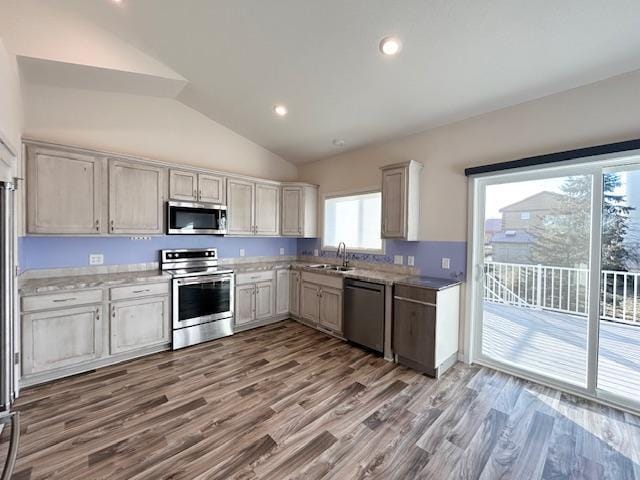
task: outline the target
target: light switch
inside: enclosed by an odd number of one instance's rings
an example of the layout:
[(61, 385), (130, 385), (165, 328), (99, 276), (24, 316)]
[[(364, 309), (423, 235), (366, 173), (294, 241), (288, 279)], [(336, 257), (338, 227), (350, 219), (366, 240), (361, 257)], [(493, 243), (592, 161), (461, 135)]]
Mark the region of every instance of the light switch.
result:
[(450, 258), (443, 257), (442, 260), (442, 269), (449, 269), (450, 267)]
[(415, 257), (413, 256), (408, 256), (407, 260), (407, 264), (410, 266), (415, 266)]
[(102, 254), (90, 254), (89, 257), (89, 264), (92, 265), (102, 265), (104, 262), (104, 255)]
[(395, 255), (394, 258), (394, 263), (398, 265), (403, 265), (404, 259), (402, 255)]
[(243, 248), (239, 249), (239, 253), (240, 257), (244, 257), (245, 255), (245, 250), (246, 249)]
[(284, 248), (280, 248), (280, 254), (282, 257), (285, 253), (285, 249)]

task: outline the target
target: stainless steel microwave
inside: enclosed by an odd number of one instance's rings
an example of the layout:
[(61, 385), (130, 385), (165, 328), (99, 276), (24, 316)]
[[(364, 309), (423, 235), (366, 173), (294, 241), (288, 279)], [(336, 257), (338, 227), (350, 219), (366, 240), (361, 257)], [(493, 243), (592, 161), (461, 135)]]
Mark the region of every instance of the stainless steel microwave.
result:
[(213, 234), (222, 235), (227, 233), (227, 207), (223, 205), (207, 203), (193, 202), (181, 202), (171, 201), (167, 203), (167, 234)]

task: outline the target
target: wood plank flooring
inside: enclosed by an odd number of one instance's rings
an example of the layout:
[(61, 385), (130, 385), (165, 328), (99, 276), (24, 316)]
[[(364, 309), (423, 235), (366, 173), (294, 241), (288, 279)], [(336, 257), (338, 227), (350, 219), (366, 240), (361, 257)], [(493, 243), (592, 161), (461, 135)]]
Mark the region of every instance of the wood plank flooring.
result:
[(294, 322), (288, 321), (175, 352), (166, 352), (25, 390), (15, 407), (22, 412), (23, 431), (14, 479), (279, 479), (415, 479), (419, 478), (504, 479), (640, 479), (640, 418), (487, 369), (457, 364), (439, 382)]

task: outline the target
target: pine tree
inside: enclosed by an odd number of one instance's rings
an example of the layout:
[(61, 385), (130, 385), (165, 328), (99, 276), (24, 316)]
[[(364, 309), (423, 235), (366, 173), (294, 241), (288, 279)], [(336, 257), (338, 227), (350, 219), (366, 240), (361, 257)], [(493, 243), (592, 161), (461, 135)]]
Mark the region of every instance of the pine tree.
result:
[[(532, 246), (531, 259), (533, 263), (573, 268), (587, 266), (589, 261), (591, 225), (591, 202), (592, 182), (590, 176), (569, 176), (561, 188), (563, 195), (554, 211), (544, 223), (534, 231), (536, 238)], [(627, 231), (630, 207), (625, 206), (625, 196), (613, 194), (621, 183), (619, 175), (605, 173), (603, 183), (604, 200), (603, 205), (602, 251), (602, 269), (624, 271), (630, 254), (624, 243), (624, 237)]]

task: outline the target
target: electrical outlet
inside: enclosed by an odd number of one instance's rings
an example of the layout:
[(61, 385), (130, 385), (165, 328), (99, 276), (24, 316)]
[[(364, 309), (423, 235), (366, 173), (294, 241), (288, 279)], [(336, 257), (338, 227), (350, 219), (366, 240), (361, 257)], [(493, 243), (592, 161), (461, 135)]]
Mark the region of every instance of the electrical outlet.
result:
[(399, 265), (403, 265), (404, 259), (402, 255), (395, 255), (394, 258), (394, 264)]
[(318, 249), (314, 249), (314, 256), (317, 256), (315, 257), (319, 256), (319, 251)]
[(442, 260), (442, 269), (449, 269), (450, 267), (450, 258), (443, 257)]
[(285, 249), (284, 248), (280, 248), (280, 254), (282, 257), (285, 253)]
[(245, 255), (245, 250), (246, 249), (243, 248), (239, 249), (239, 253), (240, 257), (244, 257)]
[(407, 259), (407, 264), (412, 267), (415, 266), (415, 257), (413, 256), (408, 256)]
[(102, 265), (104, 262), (104, 255), (102, 254), (90, 254), (89, 257), (89, 264), (92, 265)]

